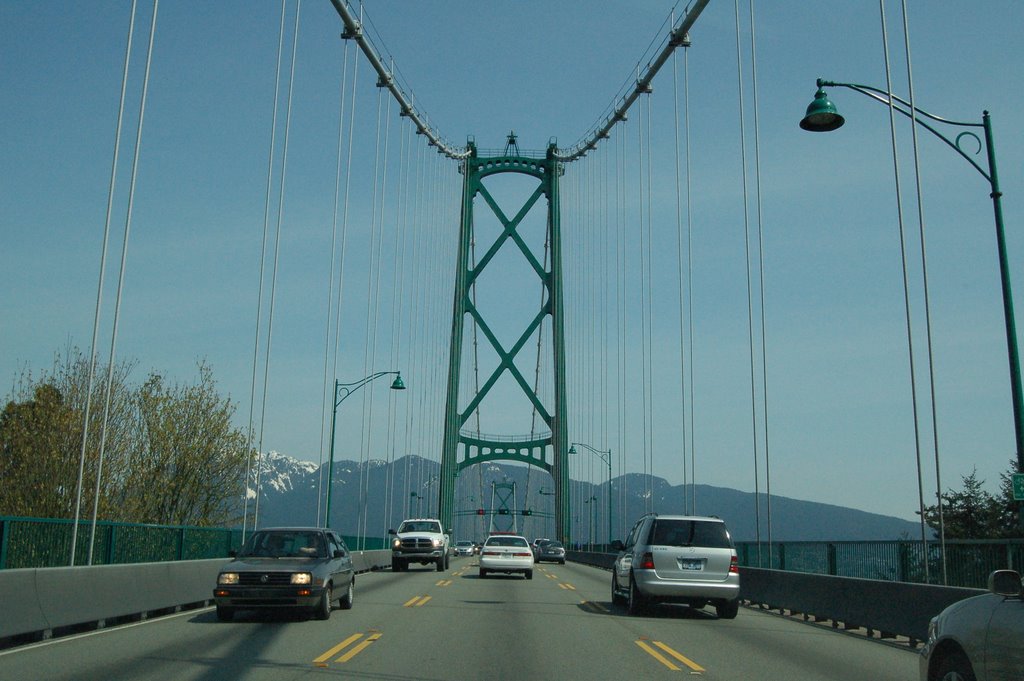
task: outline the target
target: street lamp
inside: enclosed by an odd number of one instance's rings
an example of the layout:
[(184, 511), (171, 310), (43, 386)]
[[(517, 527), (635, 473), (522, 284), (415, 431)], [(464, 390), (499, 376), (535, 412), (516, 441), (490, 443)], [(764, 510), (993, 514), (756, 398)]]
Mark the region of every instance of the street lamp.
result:
[[(1019, 473), (1024, 473), (1024, 395), (1022, 384), (1008, 261), (1001, 204), (1002, 193), (999, 186), (990, 115), (987, 110), (983, 111), (981, 123), (952, 121), (935, 116), (884, 90), (865, 85), (828, 81), (818, 78), (815, 98), (807, 108), (805, 117), (800, 121), (800, 127), (811, 132), (828, 132), (842, 126), (845, 121), (825, 94), (824, 87), (843, 87), (856, 91), (888, 106), (920, 125), (944, 142), (980, 173), (989, 183), (994, 212), (1007, 349), (1010, 374), (1017, 466)], [(971, 137), (979, 144), (979, 153), (982, 142), (970, 128), (982, 128), (988, 165), (987, 171), (965, 152), (959, 144), (964, 137)], [(968, 128), (951, 139), (939, 132), (929, 121), (960, 128)], [(1019, 508), (1021, 526), (1024, 527), (1024, 500)]]
[(339, 405), (355, 391), (374, 380), (386, 375), (393, 375), (397, 376), (389, 387), (393, 390), (406, 390), (399, 371), (383, 371), (377, 372), (352, 383), (341, 383), (336, 379), (334, 383), (333, 405), (329, 454), (329, 465), (327, 487), (327, 494), (324, 527), (329, 527), (330, 521), (330, 513), (332, 494), (332, 485), (336, 423), (337, 412)]
[(612, 543), (612, 520), (611, 515), (612, 505), (611, 482), (612, 469), (611, 468), (611, 458), (612, 450), (599, 450), (589, 445), (582, 443), (571, 443), (568, 452), (570, 454), (577, 454), (576, 446), (582, 447), (597, 455), (600, 459), (606, 463), (608, 471), (608, 481), (609, 487), (606, 492), (607, 502), (608, 543)]

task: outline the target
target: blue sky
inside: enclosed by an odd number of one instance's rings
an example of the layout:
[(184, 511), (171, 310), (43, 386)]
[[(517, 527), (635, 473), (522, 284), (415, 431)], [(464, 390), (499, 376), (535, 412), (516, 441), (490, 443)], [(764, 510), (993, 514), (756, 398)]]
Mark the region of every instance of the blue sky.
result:
[[(796, 127), (820, 77), (885, 86), (878, 1), (755, 4), (769, 451), (773, 493), (913, 517), (917, 485), (890, 138), (886, 108), (841, 87), (828, 92), (848, 122), (832, 135), (811, 135)], [(247, 423), (281, 4), (277, 2), (161, 2), (140, 157), (117, 356), (137, 361), (136, 379), (152, 370), (182, 382), (194, 379), (197, 359), (209, 362), (223, 390), (239, 403), (238, 425)], [(43, 371), (67, 344), (89, 348), (130, 4), (126, 2), (61, 4), (0, 0), (0, 118), (2, 125), (0, 200), (0, 385), (6, 395), (22, 370)], [(436, 458), (445, 378), (460, 175), (421, 143), (383, 99), (389, 163), (376, 165), (378, 95), (364, 60), (359, 66), (339, 380), (400, 366), (411, 390), (397, 397), (375, 384), (367, 402), (347, 401), (339, 414), (339, 456), (382, 458), (407, 451)], [(456, 145), (472, 134), (481, 148), (501, 148), (511, 128), (524, 150), (573, 145), (600, 117), (664, 28), (672, 3), (540, 2), (392, 2), (367, 2), (368, 31), (435, 128)], [(692, 31), (689, 64), (692, 205), (694, 434), (698, 482), (754, 490), (742, 172), (734, 2), (713, 0)], [(923, 131), (919, 140), (931, 303), (938, 435), (944, 488), (974, 469), (993, 486), (1013, 455), (1012, 423), (992, 212), (985, 180)], [(325, 335), (336, 174), (340, 79), (344, 48), (340, 20), (327, 0), (303, 0), (295, 74), (264, 447), (316, 462), (322, 450)], [(1012, 0), (981, 0), (975, 3), (911, 3), (909, 23), (916, 102), (932, 114), (976, 122), (987, 107), (993, 116), (1018, 317), (1023, 296), (1024, 71), (1019, 67), (1024, 6)], [(571, 439), (625, 454), (625, 469), (642, 471), (641, 362), (631, 326), (626, 384), (599, 376), (618, 350), (591, 340), (586, 326), (610, 281), (584, 217), (601, 213), (591, 191), (622, 144), (634, 164), (639, 115), (597, 152), (567, 169), (562, 188), (584, 210), (564, 213), (568, 258)], [(651, 112), (652, 273), (650, 448), (654, 474), (682, 483), (674, 163), (673, 89), (670, 69), (655, 80)], [(137, 19), (98, 352), (107, 353), (151, 3), (142, 1)], [(920, 265), (915, 259), (910, 271), (927, 489), (934, 491)], [(749, 3), (740, 2), (750, 227), (755, 228)], [(910, 127), (897, 125), (911, 257), (918, 252)], [(900, 4), (886, 1), (895, 91), (907, 95)], [(496, 405), (481, 430), (521, 434), (523, 421)], [(373, 251), (375, 178), (387, 184), (380, 255)], [(281, 108), (270, 213), (271, 236), (276, 228), (284, 113)], [(634, 219), (622, 234), (633, 275), (639, 265)], [(514, 316), (531, 311), (497, 286), (490, 294)], [(760, 488), (764, 492), (764, 421), (758, 415)], [(284, 74), (287, 82), (294, 3), (288, 4)], [(755, 399), (760, 415), (764, 398), (758, 345)], [(425, 209), (417, 218), (404, 218), (403, 200)], [(617, 420), (619, 398), (629, 404), (625, 428)]]

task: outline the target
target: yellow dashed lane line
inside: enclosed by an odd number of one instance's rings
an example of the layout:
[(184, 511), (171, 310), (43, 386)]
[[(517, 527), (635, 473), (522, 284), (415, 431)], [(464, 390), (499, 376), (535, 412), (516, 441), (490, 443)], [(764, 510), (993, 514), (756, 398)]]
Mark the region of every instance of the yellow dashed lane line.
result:
[[(702, 673), (706, 670), (699, 665), (660, 641), (651, 641), (655, 646), (686, 666), (694, 672), (698, 674)], [(665, 666), (671, 670), (676, 671), (682, 671), (682, 669), (656, 650), (643, 640), (634, 641), (638, 646)]]
[[(313, 661), (316, 666), (321, 667), (327, 667), (327, 661), (350, 645), (364, 636), (364, 633), (357, 633), (350, 636), (318, 657)], [(348, 661), (361, 652), (367, 647), (383, 635), (379, 632), (373, 632), (368, 637), (343, 655), (338, 658), (334, 661), (343, 663)]]

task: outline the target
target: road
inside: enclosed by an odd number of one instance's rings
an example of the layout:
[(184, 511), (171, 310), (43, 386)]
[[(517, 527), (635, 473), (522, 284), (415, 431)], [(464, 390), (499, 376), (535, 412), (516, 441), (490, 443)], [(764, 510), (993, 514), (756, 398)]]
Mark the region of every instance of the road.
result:
[(287, 680), (325, 678), (447, 681), (451, 679), (554, 679), (576, 681), (617, 678), (668, 679), (699, 675), (707, 679), (813, 681), (874, 680), (912, 681), (918, 677), (916, 652), (743, 607), (735, 620), (718, 620), (711, 610), (694, 612), (682, 606), (664, 606), (637, 618), (610, 604), (610, 572), (576, 564), (540, 566), (531, 582), (518, 576), (478, 578), (476, 558), (460, 558), (444, 573), (416, 566), (404, 573), (377, 572), (358, 576), (353, 610), (335, 610), (328, 622), (294, 615), (239, 613), (233, 623), (219, 623), (211, 607), (0, 652), (0, 681), (164, 681)]

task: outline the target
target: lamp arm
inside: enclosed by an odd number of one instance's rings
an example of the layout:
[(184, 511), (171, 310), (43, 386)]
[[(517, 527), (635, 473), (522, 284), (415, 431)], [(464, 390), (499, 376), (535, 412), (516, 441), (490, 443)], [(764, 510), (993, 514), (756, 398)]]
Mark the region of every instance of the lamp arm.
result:
[(358, 381), (351, 383), (336, 383), (334, 408), (337, 409), (344, 400), (359, 389), (374, 380), (383, 376), (397, 374), (401, 372), (393, 371), (379, 371)]
[(987, 172), (958, 145), (961, 137), (968, 136), (973, 138), (978, 142), (979, 150), (975, 153), (979, 153), (984, 145), (988, 152), (988, 146), (983, 144), (978, 136), (972, 132), (963, 132), (953, 140), (949, 139), (926, 121), (919, 117), (919, 115), (936, 122), (957, 127), (981, 128), (985, 129), (987, 139), (988, 132), (983, 123), (964, 122), (945, 119), (913, 106), (907, 101), (892, 93), (872, 86), (823, 80), (819, 78), (817, 82), (818, 87), (842, 87), (856, 91), (877, 101), (887, 106), (892, 102), (896, 102), (903, 106), (891, 105), (894, 110), (911, 119), (940, 139), (970, 164), (991, 184), (993, 181), (991, 175)]

